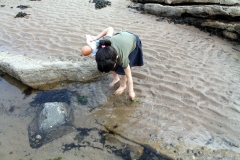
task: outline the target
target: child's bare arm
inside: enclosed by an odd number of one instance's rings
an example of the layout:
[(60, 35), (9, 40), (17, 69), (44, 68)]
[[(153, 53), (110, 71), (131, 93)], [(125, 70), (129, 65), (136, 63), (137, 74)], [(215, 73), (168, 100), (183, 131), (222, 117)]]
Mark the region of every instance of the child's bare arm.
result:
[(127, 77), (128, 87), (129, 92), (129, 96), (131, 99), (132, 100), (136, 99), (135, 98), (135, 93), (133, 87), (133, 83), (131, 71), (129, 64), (128, 67), (125, 69), (124, 69), (126, 77)]
[(104, 36), (112, 36), (114, 31), (115, 30), (111, 27), (109, 27), (105, 29), (100, 33), (96, 36), (92, 36), (92, 41), (96, 40)]

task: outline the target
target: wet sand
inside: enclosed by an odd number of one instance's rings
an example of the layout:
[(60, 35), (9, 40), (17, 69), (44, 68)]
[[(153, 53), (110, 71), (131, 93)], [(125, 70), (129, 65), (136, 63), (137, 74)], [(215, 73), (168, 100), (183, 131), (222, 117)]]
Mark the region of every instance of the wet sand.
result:
[[(128, 30), (138, 35), (142, 41), (145, 66), (132, 68), (134, 84), (138, 102), (130, 103), (126, 92), (121, 96), (111, 96), (113, 89), (106, 90), (111, 77), (104, 83), (97, 82), (86, 85), (71, 84), (65, 87), (70, 91), (88, 95), (92, 102), (86, 106), (77, 105), (74, 95), (71, 100), (75, 118), (74, 126), (87, 128), (108, 126), (114, 132), (129, 141), (145, 146), (149, 146), (153, 149), (172, 158), (192, 159), (217, 158), (229, 159), (238, 158), (240, 151), (240, 132), (239, 128), (240, 122), (240, 47), (215, 36), (209, 36), (209, 34), (191, 26), (170, 24), (166, 21), (158, 22), (155, 16), (140, 13), (125, 6), (131, 1), (119, 0), (112, 0), (111, 6), (96, 11), (94, 5), (87, 0), (78, 1), (74, 0), (66, 1), (62, 0), (52, 1), (3, 0), (0, 5), (7, 5), (0, 8), (1, 21), (0, 30), (0, 51), (5, 51), (16, 54), (24, 54), (29, 57), (46, 59), (50, 56), (69, 57), (79, 57), (80, 49), (85, 43), (84, 33), (95, 35), (108, 26), (114, 27), (115, 31)], [(35, 111), (29, 105), (36, 95), (37, 91), (27, 96), (22, 92), (28, 87), (4, 75), (0, 82), (1, 93), (0, 98), (1, 103), (0, 154), (1, 159), (44, 159), (60, 157), (64, 159), (76, 159), (76, 157), (83, 159), (121, 159), (106, 151), (89, 148), (75, 149), (63, 153), (61, 149), (62, 143), (71, 143), (76, 133), (71, 133), (47, 144), (37, 149), (32, 149), (29, 145), (28, 139), (27, 126), (35, 116)], [(28, 13), (28, 18), (14, 18), (19, 11)], [(30, 5), (31, 7), (24, 10), (15, 7), (19, 5)], [(11, 106), (15, 106), (14, 111), (10, 110)], [(93, 111), (92, 106), (96, 107)]]

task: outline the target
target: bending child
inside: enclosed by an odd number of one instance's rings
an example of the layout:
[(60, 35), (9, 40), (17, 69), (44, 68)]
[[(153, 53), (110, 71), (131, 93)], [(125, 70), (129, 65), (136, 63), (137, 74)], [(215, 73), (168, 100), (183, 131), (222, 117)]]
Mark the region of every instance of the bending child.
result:
[(100, 40), (97, 48), (98, 50), (95, 57), (97, 62), (98, 70), (102, 72), (108, 72), (112, 71), (113, 77), (113, 81), (108, 86), (112, 87), (120, 80), (118, 75), (122, 75), (121, 80), (120, 87), (113, 94), (120, 94), (127, 88), (126, 84), (128, 81), (128, 88), (129, 96), (133, 101), (135, 98), (135, 94), (133, 86), (133, 82), (131, 70), (131, 67), (136, 66), (143, 66), (143, 57), (141, 41), (138, 36), (130, 32), (126, 31), (122, 31), (117, 33), (113, 35), (114, 30), (112, 27), (108, 27), (96, 36), (92, 36), (92, 41), (96, 40), (104, 36), (103, 40)]

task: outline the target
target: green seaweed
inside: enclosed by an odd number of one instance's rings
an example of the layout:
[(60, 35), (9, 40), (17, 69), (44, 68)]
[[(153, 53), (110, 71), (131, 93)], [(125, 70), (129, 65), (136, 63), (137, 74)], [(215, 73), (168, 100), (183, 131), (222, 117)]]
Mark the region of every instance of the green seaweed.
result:
[(133, 103), (141, 103), (141, 101), (137, 99), (133, 100), (130, 101)]
[(78, 96), (77, 98), (79, 103), (82, 105), (86, 105), (88, 103), (87, 96)]

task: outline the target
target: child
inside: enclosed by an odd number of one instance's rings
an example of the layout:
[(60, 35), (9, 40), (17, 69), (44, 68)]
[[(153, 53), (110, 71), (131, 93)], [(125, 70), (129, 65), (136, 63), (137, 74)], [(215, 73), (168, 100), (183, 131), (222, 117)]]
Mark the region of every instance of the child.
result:
[(87, 45), (83, 47), (82, 46), (81, 52), (83, 56), (87, 56), (91, 54), (92, 56), (96, 56), (95, 55), (97, 51), (97, 47), (99, 42), (102, 38), (98, 39), (94, 41), (92, 41), (92, 37), (90, 35), (86, 35)]
[(121, 94), (126, 88), (126, 83), (128, 82), (129, 97), (133, 100), (135, 99), (135, 93), (133, 87), (132, 73), (130, 68), (134, 66), (143, 66), (143, 57), (141, 41), (138, 36), (132, 33), (125, 31), (119, 32), (113, 35), (114, 30), (112, 27), (108, 27), (96, 36), (92, 36), (92, 41), (96, 40), (104, 36), (104, 40), (100, 40), (99, 44), (97, 48), (98, 50), (95, 57), (97, 62), (98, 70), (102, 72), (108, 72), (112, 71), (113, 77), (113, 81), (108, 85), (111, 87), (113, 86), (120, 80), (118, 74), (122, 75), (121, 80), (120, 87), (113, 94)]

